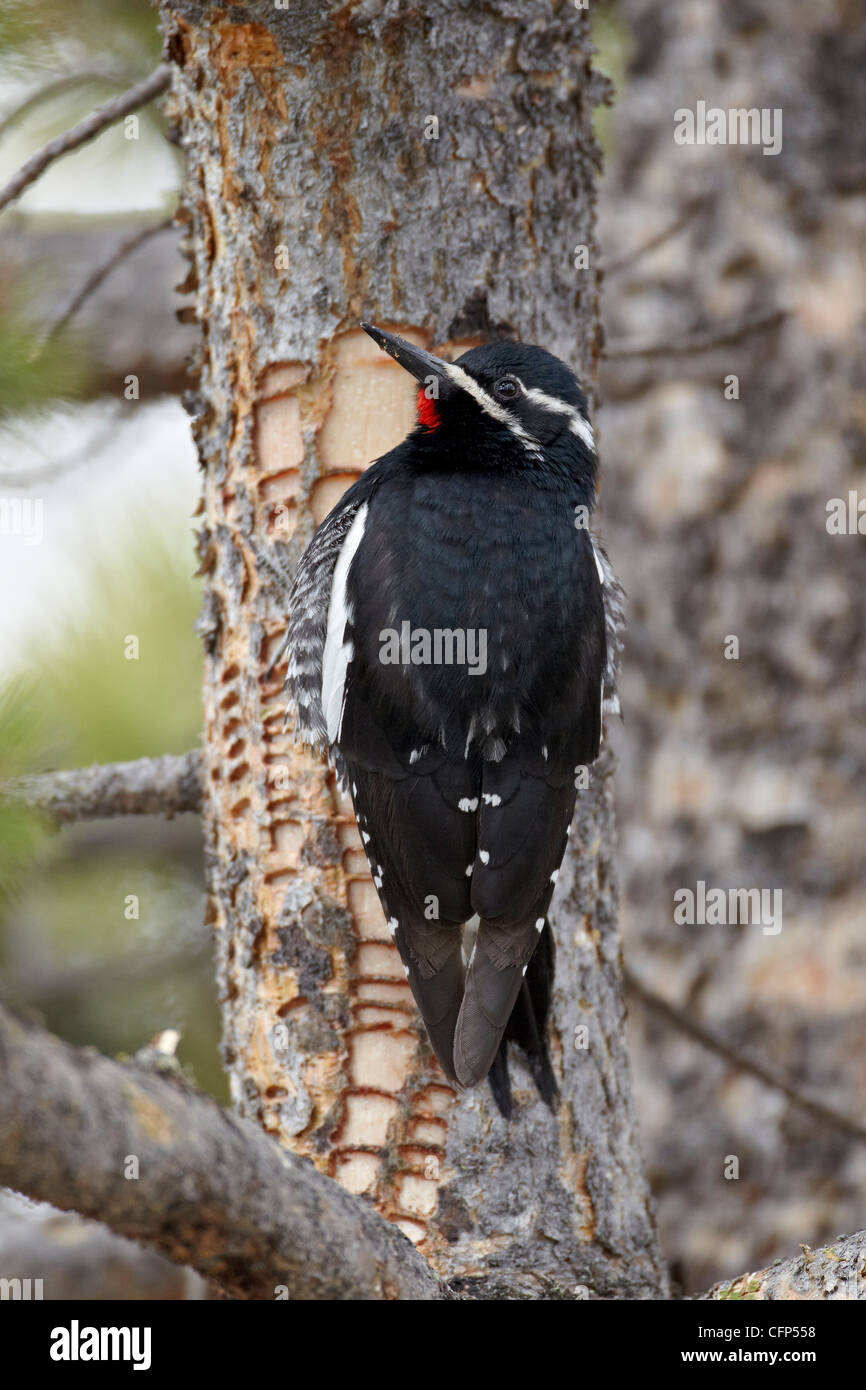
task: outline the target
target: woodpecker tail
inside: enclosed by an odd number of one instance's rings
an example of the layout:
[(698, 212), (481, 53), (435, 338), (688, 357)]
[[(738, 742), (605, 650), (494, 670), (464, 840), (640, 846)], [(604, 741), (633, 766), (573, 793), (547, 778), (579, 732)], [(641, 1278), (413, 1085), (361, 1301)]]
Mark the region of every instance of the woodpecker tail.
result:
[(508, 1044), (516, 1044), (522, 1051), (540, 1097), (552, 1111), (555, 1107), (559, 1094), (547, 1047), (546, 1028), (554, 975), (554, 940), (549, 924), (545, 923), (538, 945), (531, 959), (519, 994), (489, 1074), (491, 1090), (497, 1107), (506, 1120), (512, 1118), (513, 1106), (508, 1061)]
[[(452, 926), (437, 930), (439, 949), (434, 968), (427, 958), (414, 957), (407, 947), (411, 933), (401, 929), (396, 940), (402, 952), (408, 980), (426, 1028), (431, 1043), (443, 1069), (451, 1080), (458, 1080), (452, 1062), (454, 1037), (461, 1005), (464, 969), (460, 942), (461, 938), (460, 927)], [(433, 935), (427, 923), (423, 935), (428, 939)], [(416, 941), (421, 933), (415, 925)]]
[[(502, 933), (482, 921), (465, 983), (464, 995), (454, 1035), (454, 1071), (461, 1085), (474, 1086), (490, 1073), (495, 1101), (504, 1115), (511, 1114), (511, 1095), (507, 1064), (507, 1043), (510, 1038), (524, 1050), (539, 1093), (550, 1106), (558, 1095), (545, 1043), (545, 1028), (553, 969), (553, 939), (546, 921), (540, 937), (534, 925), (525, 935), (524, 948), (515, 965), (503, 960)], [(513, 937), (508, 952), (513, 957)]]

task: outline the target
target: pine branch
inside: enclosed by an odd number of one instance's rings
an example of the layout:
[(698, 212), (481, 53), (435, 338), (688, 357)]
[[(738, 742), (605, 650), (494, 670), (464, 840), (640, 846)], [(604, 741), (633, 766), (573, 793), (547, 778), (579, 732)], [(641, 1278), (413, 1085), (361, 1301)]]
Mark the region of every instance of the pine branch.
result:
[(801, 1254), (793, 1258), (777, 1260), (767, 1268), (745, 1274), (732, 1281), (721, 1281), (697, 1298), (708, 1301), (747, 1300), (807, 1300), (866, 1301), (866, 1230), (846, 1237), (840, 1237), (830, 1245), (817, 1250), (801, 1244)]
[(17, 198), (29, 186), (36, 181), (49, 166), (63, 156), (96, 138), (105, 129), (148, 103), (168, 88), (172, 69), (167, 65), (161, 65), (147, 77), (124, 93), (110, 100), (72, 128), (47, 143), (26, 162), (0, 192), (0, 211)]
[(687, 202), (678, 217), (662, 229), (645, 240), (623, 256), (610, 262), (604, 266), (605, 279), (611, 278), (634, 265), (641, 258), (677, 235), (708, 202), (707, 195), (702, 194)]
[[(292, 1300), (438, 1300), (446, 1296), (437, 1276), (405, 1236), (360, 1199), (321, 1173), (310, 1162), (284, 1150), (256, 1126), (235, 1117), (189, 1086), (140, 1066), (119, 1063), (88, 1049), (74, 1048), (0, 1008), (0, 1183), (35, 1199), (100, 1220), (114, 1232), (140, 1242), (178, 1263), (195, 1269), (234, 1298), (273, 1300), (281, 1289)], [(136, 1160), (136, 1176), (130, 1176), (131, 1158)]]
[(788, 316), (785, 309), (776, 309), (766, 313), (737, 321), (727, 326), (703, 331), (677, 341), (667, 340), (642, 344), (614, 343), (602, 353), (606, 361), (610, 361), (636, 358), (686, 356), (709, 351), (738, 343), (747, 337), (777, 327)]
[(138, 230), (120, 242), (110, 256), (92, 271), (63, 312), (52, 325), (43, 340), (42, 347), (57, 337), (87, 301), (98, 289), (116, 267), (148, 240), (174, 226), (174, 217), (170, 216), (159, 222)]
[(0, 786), (2, 795), (46, 814), (58, 824), (122, 815), (153, 814), (170, 816), (184, 812), (199, 811), (201, 803), (201, 758), (198, 750), (182, 755), (167, 755), (114, 764), (97, 764), (86, 768), (46, 773), (14, 779)]
[(0, 140), (13, 125), (39, 106), (53, 100), (78, 87), (98, 84), (127, 87), (130, 79), (130, 74), (123, 76), (107, 68), (93, 67), (67, 73), (42, 85), (35, 92), (31, 92), (0, 119)]
[(644, 1005), (704, 1047), (720, 1056), (732, 1066), (753, 1076), (764, 1084), (784, 1094), (791, 1103), (810, 1114), (821, 1123), (862, 1142), (866, 1141), (866, 1125), (835, 1109), (807, 1096), (783, 1076), (761, 1062), (740, 1051), (680, 1007), (666, 1000), (647, 986), (630, 970), (626, 970), (624, 975), (626, 986)]

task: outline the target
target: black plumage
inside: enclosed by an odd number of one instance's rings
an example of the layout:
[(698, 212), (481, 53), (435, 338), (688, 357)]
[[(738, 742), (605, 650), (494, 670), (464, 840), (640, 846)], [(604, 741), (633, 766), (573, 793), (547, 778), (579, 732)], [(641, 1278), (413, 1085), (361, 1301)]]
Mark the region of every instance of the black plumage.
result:
[(587, 524), (596, 491), (596, 456), (583, 393), (572, 371), (544, 350), (509, 341), (471, 350), (451, 365), (379, 329), (366, 330), (421, 382), (418, 425), (404, 442), (367, 470), (325, 520), (301, 561), (290, 602), (288, 682), (298, 735), (328, 750), (350, 792), (376, 886), (434, 1049), (448, 1076), (466, 1086), (489, 1074), (500, 1109), (511, 1108), (505, 1049), (510, 1039), (525, 1051), (539, 1090), (551, 1102), (556, 1092), (543, 1038), (554, 965), (547, 915), (574, 808), (576, 771), (598, 756), (604, 698), (613, 699), (621, 593)]

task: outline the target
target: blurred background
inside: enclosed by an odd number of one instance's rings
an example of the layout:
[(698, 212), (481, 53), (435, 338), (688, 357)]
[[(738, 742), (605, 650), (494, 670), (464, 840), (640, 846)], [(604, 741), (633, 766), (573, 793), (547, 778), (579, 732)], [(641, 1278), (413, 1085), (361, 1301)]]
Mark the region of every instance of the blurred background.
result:
[[(608, 355), (600, 371), (603, 533), (630, 597), (621, 727), (616, 731), (625, 956), (635, 978), (728, 1042), (856, 1121), (866, 1122), (866, 869), (863, 864), (866, 700), (863, 536), (827, 532), (828, 499), (866, 493), (866, 290), (863, 120), (866, 34), (860, 5), (842, 0), (593, 1), (598, 63), (617, 87), (596, 123), (604, 157), (598, 228)], [(0, 537), (0, 776), (188, 750), (198, 745), (200, 664), (191, 518), (199, 495), (195, 459), (180, 398), (194, 328), (176, 318), (185, 266), (169, 223), (181, 175), (154, 104), (56, 164), (0, 217), (0, 501), (39, 504), (40, 542), (5, 520)], [(49, 832), (23, 810), (0, 807), (0, 966), (2, 995), (71, 1041), (129, 1055), (166, 1027), (181, 1030), (180, 1059), (202, 1087), (227, 1100), (218, 1054), (219, 1025), (204, 917), (198, 818), (121, 818)], [(866, 1145), (697, 1042), (632, 991), (629, 1030), (642, 1136), (666, 1251), (680, 1289), (690, 1293), (866, 1225)], [(0, 185), (42, 144), (153, 70), (161, 57), (157, 19), (147, 0), (7, 1), (0, 17)], [(783, 890), (784, 928), (773, 937), (752, 926), (676, 926), (672, 894), (697, 883)], [(672, 111), (706, 105), (783, 108), (783, 151), (769, 158), (754, 146), (676, 146)], [(0, 1201), (0, 1253), (9, 1249), (23, 1204)], [(127, 247), (79, 309), (81, 287)], [(739, 1178), (725, 1178), (728, 1156), (739, 1158)], [(724, 656), (729, 637), (739, 638), (739, 659)]]

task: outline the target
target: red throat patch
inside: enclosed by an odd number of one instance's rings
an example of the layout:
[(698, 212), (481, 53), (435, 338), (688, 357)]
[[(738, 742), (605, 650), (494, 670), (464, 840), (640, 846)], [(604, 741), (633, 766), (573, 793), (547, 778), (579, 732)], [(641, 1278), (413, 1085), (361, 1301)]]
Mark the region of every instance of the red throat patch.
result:
[(418, 415), (420, 423), (430, 430), (434, 430), (442, 423), (435, 400), (431, 399), (426, 393), (426, 388), (422, 387), (418, 390), (417, 405)]

